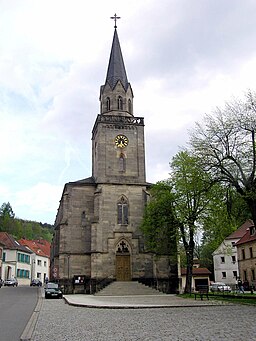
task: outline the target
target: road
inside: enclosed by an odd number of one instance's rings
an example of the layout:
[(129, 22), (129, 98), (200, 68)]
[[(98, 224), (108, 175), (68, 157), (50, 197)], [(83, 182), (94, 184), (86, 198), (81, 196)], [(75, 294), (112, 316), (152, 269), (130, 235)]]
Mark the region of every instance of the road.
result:
[(36, 305), (38, 297), (37, 293), (38, 289), (37, 287), (22, 286), (14, 287), (5, 287), (3, 286), (0, 290), (0, 341), (18, 341), (29, 320)]

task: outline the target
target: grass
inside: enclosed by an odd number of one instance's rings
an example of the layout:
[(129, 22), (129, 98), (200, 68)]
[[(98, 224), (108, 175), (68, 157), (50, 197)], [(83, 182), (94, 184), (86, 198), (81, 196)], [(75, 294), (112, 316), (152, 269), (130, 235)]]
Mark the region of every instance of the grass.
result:
[[(243, 304), (256, 305), (256, 295), (254, 294), (247, 293), (243, 294), (231, 293), (209, 293), (209, 299), (212, 300), (220, 300), (225, 302), (229, 302), (235, 304)], [(180, 294), (179, 296), (183, 298), (194, 299), (194, 295), (193, 293), (191, 294)]]

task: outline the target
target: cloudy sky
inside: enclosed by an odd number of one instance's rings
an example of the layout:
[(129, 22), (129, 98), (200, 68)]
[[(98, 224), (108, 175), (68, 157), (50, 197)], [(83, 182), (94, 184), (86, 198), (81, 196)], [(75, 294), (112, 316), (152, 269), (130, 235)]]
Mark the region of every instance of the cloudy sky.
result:
[(99, 95), (100, 85), (104, 84), (112, 41), (114, 21), (109, 18), (116, 13), (122, 18), (118, 21), (118, 32), (129, 81), (133, 87), (135, 115), (145, 117), (146, 158), (147, 162), (147, 181), (154, 182), (168, 178), (170, 160), (188, 140), (188, 130), (207, 113), (234, 97), (241, 97), (249, 89), (255, 90), (256, 54), (256, 0), (126, 0), (102, 0), (0, 0), (0, 204), (10, 202), (17, 217), (30, 220), (34, 220), (53, 224), (64, 184), (91, 176), (91, 132), (96, 117), (99, 112)]

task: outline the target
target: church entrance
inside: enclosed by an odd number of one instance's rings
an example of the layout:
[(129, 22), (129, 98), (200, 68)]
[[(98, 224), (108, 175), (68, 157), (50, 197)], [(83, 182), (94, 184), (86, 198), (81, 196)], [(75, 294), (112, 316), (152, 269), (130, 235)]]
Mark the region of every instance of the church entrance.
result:
[(116, 259), (116, 280), (119, 281), (130, 281), (131, 279), (131, 269), (130, 254), (129, 249), (127, 244), (124, 240), (117, 244)]

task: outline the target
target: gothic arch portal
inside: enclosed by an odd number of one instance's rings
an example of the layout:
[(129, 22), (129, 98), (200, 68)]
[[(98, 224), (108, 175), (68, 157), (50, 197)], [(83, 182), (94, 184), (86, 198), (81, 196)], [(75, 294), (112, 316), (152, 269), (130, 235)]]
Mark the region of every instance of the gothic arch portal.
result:
[(131, 251), (130, 253), (131, 248), (129, 244), (125, 239), (122, 239), (117, 243), (116, 248), (116, 280), (119, 281), (131, 281), (131, 256), (130, 258), (131, 253)]

